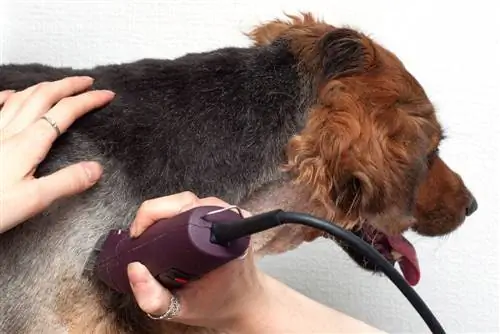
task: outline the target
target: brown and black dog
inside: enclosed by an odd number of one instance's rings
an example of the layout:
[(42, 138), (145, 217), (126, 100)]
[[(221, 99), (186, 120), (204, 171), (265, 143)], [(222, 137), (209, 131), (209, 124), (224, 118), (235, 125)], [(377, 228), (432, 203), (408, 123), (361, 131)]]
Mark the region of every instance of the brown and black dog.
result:
[[(131, 63), (101, 66), (86, 70), (50, 67), (37, 64), (13, 64), (0, 66), (0, 89), (22, 89), (35, 84), (74, 75), (88, 75), (95, 78), (95, 87), (113, 90), (117, 95), (109, 105), (80, 119), (58, 139), (46, 160), (39, 167), (37, 176), (48, 174), (74, 162), (90, 159), (100, 161), (104, 167), (104, 175), (98, 184), (84, 194), (58, 201), (42, 214), (0, 236), (0, 282), (2, 289), (0, 333), (199, 333), (206, 330), (152, 321), (137, 307), (132, 298), (115, 294), (97, 282), (82, 276), (83, 267), (98, 238), (113, 228), (126, 228), (140, 205), (144, 200), (188, 190), (199, 196), (215, 196), (255, 213), (277, 208), (310, 213), (350, 229), (379, 249), (391, 262), (398, 263), (407, 280), (412, 284), (418, 283), (420, 272), (416, 252), (401, 234), (410, 229), (427, 236), (440, 236), (451, 232), (478, 208), (476, 201), (459, 176), (440, 159), (438, 150), (443, 134), (432, 104), (421, 86), (395, 55), (362, 33), (348, 28), (335, 27), (305, 14), (287, 21), (277, 20), (260, 25), (248, 34), (255, 44), (246, 48), (225, 48), (203, 53), (191, 54), (172, 60), (146, 59)], [(286, 251), (319, 237), (322, 233), (302, 226), (283, 226), (254, 236), (253, 245), (259, 256)], [(377, 272), (360, 254), (339, 243), (361, 267)]]

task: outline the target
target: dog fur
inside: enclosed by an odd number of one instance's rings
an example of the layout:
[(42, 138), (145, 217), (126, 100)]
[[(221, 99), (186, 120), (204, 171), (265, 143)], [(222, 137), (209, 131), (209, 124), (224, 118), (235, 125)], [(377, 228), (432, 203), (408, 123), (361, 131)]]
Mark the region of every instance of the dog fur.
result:
[[(262, 23), (248, 34), (254, 44), (245, 48), (228, 47), (204, 53), (190, 54), (172, 60), (146, 59), (124, 64), (106, 65), (84, 70), (51, 67), (39, 64), (11, 64), (0, 66), (0, 89), (23, 89), (31, 85), (74, 75), (89, 75), (96, 79), (94, 88), (113, 90), (117, 95), (109, 105), (80, 119), (56, 141), (46, 160), (38, 167), (37, 176), (49, 174), (69, 164), (88, 159), (98, 161), (104, 165), (104, 175), (96, 186), (82, 194), (56, 202), (48, 210), (0, 236), (0, 283), (3, 288), (0, 328), (3, 333), (201, 333), (204, 329), (151, 321), (138, 308), (131, 297), (117, 295), (90, 278), (82, 277), (83, 266), (97, 239), (111, 229), (128, 227), (139, 205), (148, 199), (189, 190), (200, 197), (215, 196), (256, 213), (276, 208), (312, 213), (357, 232), (366, 223), (387, 234), (402, 233), (410, 228), (426, 236), (444, 235), (456, 229), (477, 204), (462, 180), (439, 156), (438, 150), (443, 134), (434, 109), (424, 90), (396, 56), (362, 33), (349, 28), (334, 27), (308, 14)], [(287, 251), (321, 236), (319, 232), (300, 226), (284, 226), (255, 236), (253, 244), (258, 256)], [(359, 255), (340, 243), (360, 266), (372, 270)]]

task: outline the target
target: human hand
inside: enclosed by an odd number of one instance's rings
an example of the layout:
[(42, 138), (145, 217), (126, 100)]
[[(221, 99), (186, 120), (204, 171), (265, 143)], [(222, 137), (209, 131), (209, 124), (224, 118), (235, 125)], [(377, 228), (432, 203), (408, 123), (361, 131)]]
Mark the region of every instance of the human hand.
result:
[[(52, 127), (48, 120), (53, 120), (62, 134), (74, 121), (88, 112), (107, 103), (114, 97), (114, 93), (107, 91), (91, 91), (72, 96), (89, 88), (94, 80), (88, 77), (69, 77), (58, 81), (41, 83), (27, 88), (19, 92), (7, 91), (0, 92), (0, 158), (0, 233), (4, 232), (45, 209), (56, 199), (82, 192), (96, 183), (102, 173), (101, 166), (94, 162), (83, 162), (66, 167), (50, 175), (38, 178), (33, 176), (37, 166), (45, 157), (58, 135), (57, 128)], [(49, 118), (44, 120), (43, 115)]]
[[(227, 328), (247, 312), (253, 312), (249, 305), (255, 305), (252, 301), (260, 296), (261, 284), (261, 274), (255, 265), (252, 252), (251, 246), (245, 257), (234, 260), (204, 276), (200, 280), (191, 282), (175, 292), (180, 305), (180, 311), (170, 320), (190, 325), (208, 327), (220, 330)], [(200, 199), (189, 191), (178, 194), (159, 198), (144, 202), (139, 209), (135, 218), (130, 227), (131, 235), (135, 237), (139, 235), (157, 220), (174, 216), (196, 207), (210, 205), (224, 207), (230, 206), (222, 200), (212, 197)], [(163, 287), (142, 264), (135, 262), (128, 265), (128, 274), (133, 293), (140, 308), (145, 312), (155, 317), (161, 316), (168, 310), (171, 303), (172, 293)], [(243, 210), (244, 217), (251, 214)]]

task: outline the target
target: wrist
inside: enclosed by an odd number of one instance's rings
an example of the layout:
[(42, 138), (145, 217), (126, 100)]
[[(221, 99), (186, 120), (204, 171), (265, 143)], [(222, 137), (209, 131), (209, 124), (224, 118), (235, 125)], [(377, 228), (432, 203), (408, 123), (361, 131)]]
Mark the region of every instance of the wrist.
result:
[(288, 317), (299, 315), (304, 306), (304, 302), (308, 303), (309, 299), (299, 294), (281, 282), (264, 273), (259, 271), (258, 274), (258, 289), (253, 290), (253, 294), (248, 296), (245, 305), (231, 321), (227, 323), (222, 332), (226, 334), (257, 334), (266, 333), (270, 334), (285, 333), (303, 333), (308, 328), (294, 328)]
[(273, 297), (274, 291), (272, 278), (259, 270), (256, 272), (256, 283), (250, 293), (247, 293), (245, 299), (238, 310), (230, 319), (226, 319), (224, 323), (216, 329), (225, 334), (245, 334), (264, 333), (265, 324), (271, 321), (272, 314), (268, 314), (272, 309)]
[(360, 321), (326, 306), (303, 295), (281, 282), (259, 271), (259, 292), (251, 297), (239, 314), (221, 330), (226, 334), (258, 334), (265, 333), (269, 334), (288, 333), (319, 333), (348, 332), (381, 333), (380, 331)]

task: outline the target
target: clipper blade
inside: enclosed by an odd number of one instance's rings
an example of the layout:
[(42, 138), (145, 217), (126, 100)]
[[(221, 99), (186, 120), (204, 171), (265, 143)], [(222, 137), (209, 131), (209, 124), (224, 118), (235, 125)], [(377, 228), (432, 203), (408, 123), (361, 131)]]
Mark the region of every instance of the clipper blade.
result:
[(93, 273), (94, 271), (97, 260), (102, 250), (102, 247), (107, 238), (109, 234), (110, 233), (102, 235), (101, 235), (90, 253), (84, 266), (83, 273)]

